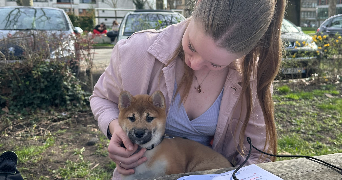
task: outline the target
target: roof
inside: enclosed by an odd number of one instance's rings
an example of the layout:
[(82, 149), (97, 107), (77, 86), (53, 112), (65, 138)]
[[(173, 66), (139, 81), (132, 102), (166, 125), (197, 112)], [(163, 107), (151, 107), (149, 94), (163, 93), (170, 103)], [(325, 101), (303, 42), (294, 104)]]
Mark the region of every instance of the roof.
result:
[(34, 9), (49, 9), (60, 10), (64, 10), (59, 8), (45, 7), (40, 7), (26, 6), (6, 6), (4, 7), (0, 7), (1, 8), (19, 8), (23, 9), (21, 8)]

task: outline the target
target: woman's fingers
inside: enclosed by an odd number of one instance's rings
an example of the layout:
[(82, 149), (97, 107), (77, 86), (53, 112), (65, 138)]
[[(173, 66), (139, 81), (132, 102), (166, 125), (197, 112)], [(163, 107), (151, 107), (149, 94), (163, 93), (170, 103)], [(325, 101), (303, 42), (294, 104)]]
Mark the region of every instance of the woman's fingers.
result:
[(145, 162), (148, 159), (145, 157), (143, 157), (144, 153), (145, 153), (146, 149), (141, 149), (139, 152), (134, 154), (128, 158), (120, 157), (115, 157), (117, 163), (118, 162), (120, 163), (116, 165), (121, 167), (128, 170), (136, 167)]
[(129, 175), (134, 174), (134, 169), (128, 169), (128, 170), (119, 166), (119, 164), (117, 164), (117, 167), (116, 167), (119, 173), (123, 175)]
[(130, 151), (134, 150), (133, 149), (133, 145), (131, 141), (127, 135), (123, 132), (123, 130), (120, 131), (122, 132), (120, 132), (117, 134), (119, 138), (123, 143), (126, 148)]

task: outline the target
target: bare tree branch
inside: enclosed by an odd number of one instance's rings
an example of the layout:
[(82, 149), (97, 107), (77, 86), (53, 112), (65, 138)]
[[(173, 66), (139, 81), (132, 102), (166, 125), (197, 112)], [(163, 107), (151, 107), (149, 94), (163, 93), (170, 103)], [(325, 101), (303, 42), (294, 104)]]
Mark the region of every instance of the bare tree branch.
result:
[(104, 3), (108, 5), (113, 8), (117, 8), (117, 4), (118, 0), (104, 0)]

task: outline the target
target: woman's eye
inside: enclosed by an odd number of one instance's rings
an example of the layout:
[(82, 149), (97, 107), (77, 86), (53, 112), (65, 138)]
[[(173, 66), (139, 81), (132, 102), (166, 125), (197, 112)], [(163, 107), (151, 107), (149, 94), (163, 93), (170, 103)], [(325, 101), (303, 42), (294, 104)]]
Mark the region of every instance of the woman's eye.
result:
[(211, 63), (211, 65), (215, 68), (221, 68), (222, 66)]
[(192, 52), (196, 52), (196, 51), (193, 47), (191, 43), (189, 41), (188, 46), (188, 47)]

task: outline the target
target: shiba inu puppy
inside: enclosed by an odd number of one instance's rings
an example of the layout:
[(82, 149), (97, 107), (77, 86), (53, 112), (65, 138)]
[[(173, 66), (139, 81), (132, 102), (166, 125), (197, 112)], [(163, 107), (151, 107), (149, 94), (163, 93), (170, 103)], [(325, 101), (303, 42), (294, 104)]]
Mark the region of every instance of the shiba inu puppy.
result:
[(119, 124), (126, 133), (132, 142), (146, 149), (145, 156), (147, 157), (147, 161), (135, 168), (135, 174), (122, 177), (126, 180), (159, 177), (165, 175), (214, 169), (231, 167), (230, 162), (220, 154), (212, 150), (211, 148), (194, 141), (177, 137), (169, 139), (164, 137), (165, 128), (166, 122), (165, 99), (161, 91), (154, 92), (151, 96), (147, 95), (137, 95), (133, 97), (129, 92), (125, 91), (120, 93), (119, 102), (119, 109), (120, 111), (118, 120)]

